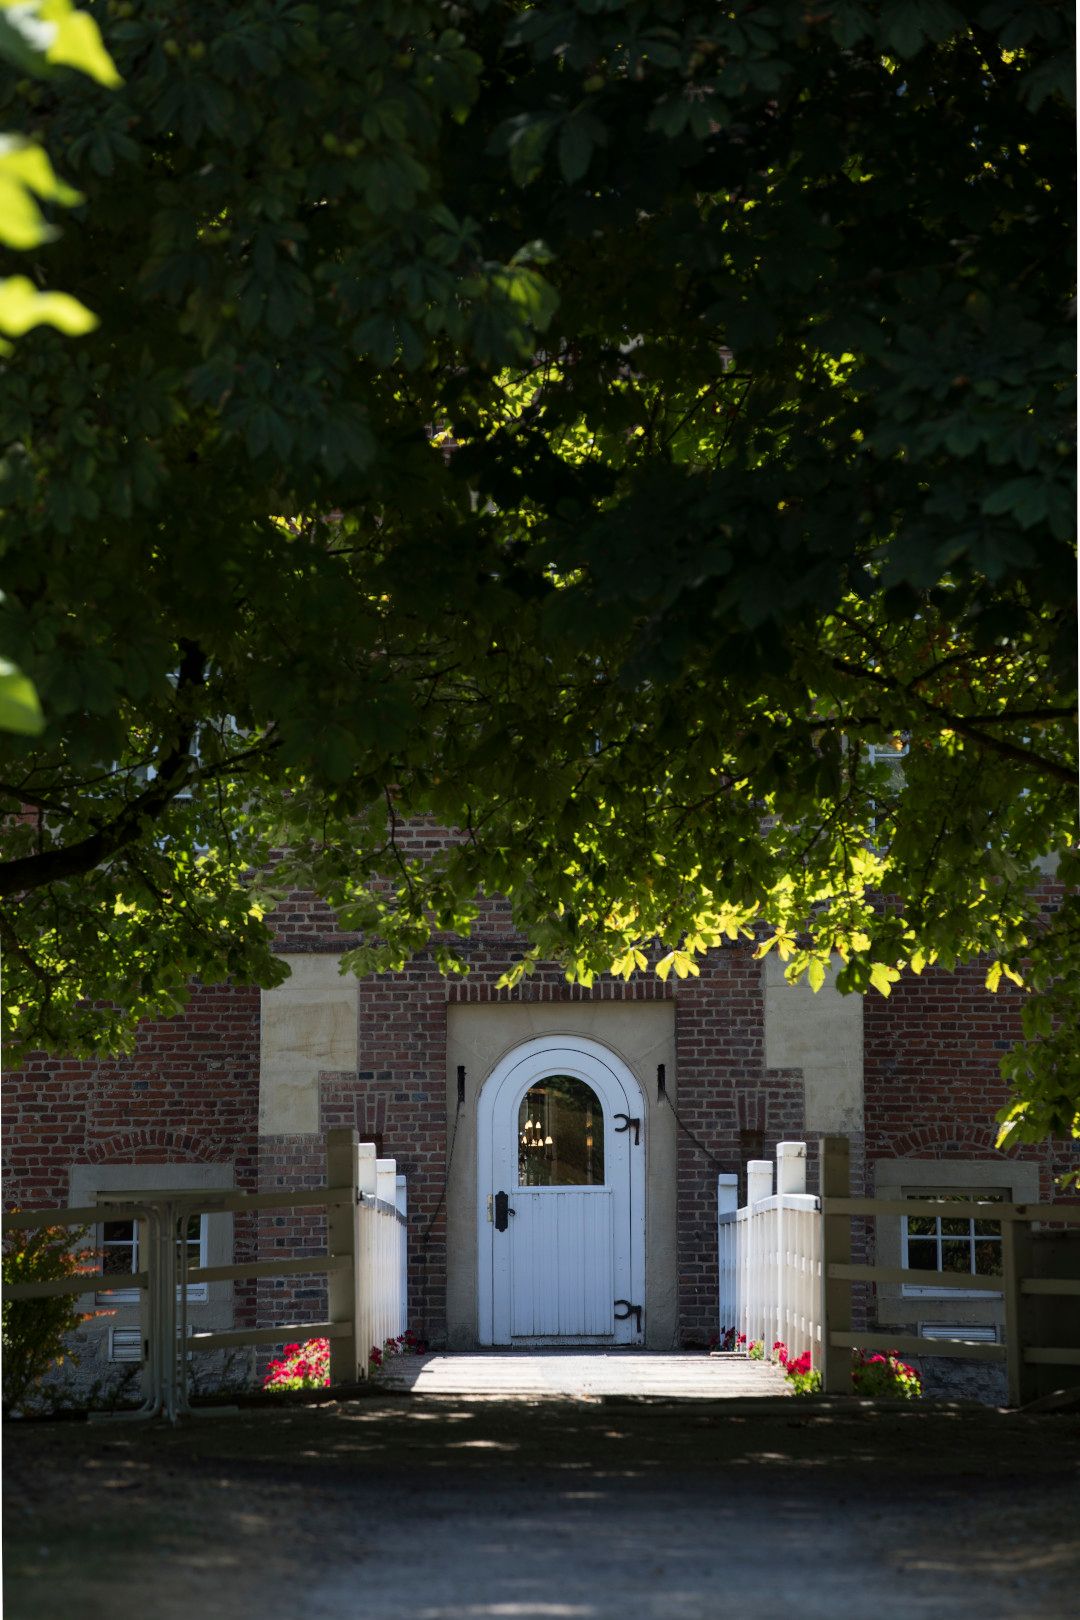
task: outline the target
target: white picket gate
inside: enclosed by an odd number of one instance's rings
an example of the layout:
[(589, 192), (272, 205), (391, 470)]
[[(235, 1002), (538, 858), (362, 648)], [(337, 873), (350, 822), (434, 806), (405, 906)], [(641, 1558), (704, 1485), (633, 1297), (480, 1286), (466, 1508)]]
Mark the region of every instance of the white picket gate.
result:
[(395, 1159), (376, 1159), (374, 1144), (358, 1144), (359, 1236), (357, 1257), (358, 1291), (358, 1350), (362, 1356), (365, 1349), (382, 1349), (386, 1341), (402, 1334), (407, 1326), (404, 1281), (406, 1273), (406, 1216), (399, 1207), (399, 1195), (404, 1202), (404, 1186), (399, 1190)]
[(749, 1342), (762, 1344), (768, 1357), (776, 1340), (782, 1341), (793, 1358), (810, 1351), (815, 1368), (821, 1365), (821, 1237), (820, 1200), (806, 1193), (806, 1144), (786, 1141), (777, 1146), (775, 1191), (771, 1161), (750, 1161), (747, 1170), (747, 1204), (737, 1208), (737, 1177), (728, 1173), (718, 1177), (719, 1297), (721, 1332), (734, 1327)]

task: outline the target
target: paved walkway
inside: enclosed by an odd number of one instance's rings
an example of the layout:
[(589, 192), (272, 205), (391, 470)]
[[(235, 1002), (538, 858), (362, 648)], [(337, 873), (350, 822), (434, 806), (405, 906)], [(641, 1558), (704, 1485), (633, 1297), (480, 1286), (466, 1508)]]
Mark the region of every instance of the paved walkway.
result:
[(781, 1370), (771, 1363), (751, 1362), (737, 1355), (710, 1355), (699, 1352), (651, 1352), (621, 1349), (577, 1351), (528, 1350), (439, 1353), (393, 1360), (379, 1380), (384, 1387), (426, 1395), (503, 1399), (544, 1397), (594, 1399), (610, 1396), (708, 1400), (786, 1395), (790, 1392)]

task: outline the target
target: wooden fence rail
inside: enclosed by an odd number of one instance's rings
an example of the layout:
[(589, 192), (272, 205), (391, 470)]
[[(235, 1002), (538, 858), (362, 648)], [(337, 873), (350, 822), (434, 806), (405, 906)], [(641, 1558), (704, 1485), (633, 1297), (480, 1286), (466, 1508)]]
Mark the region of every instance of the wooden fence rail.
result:
[[(138, 1287), (144, 1295), (142, 1310), (146, 1395), (137, 1411), (120, 1415), (131, 1418), (162, 1416), (172, 1421), (192, 1412), (187, 1395), (186, 1361), (190, 1352), (316, 1338), (329, 1339), (331, 1382), (350, 1382), (368, 1377), (370, 1348), (402, 1332), (405, 1225), (396, 1205), (396, 1166), (394, 1160), (377, 1161), (375, 1144), (360, 1142), (355, 1128), (326, 1132), (326, 1186), (255, 1193), (207, 1190), (138, 1195), (91, 1206), (16, 1211), (2, 1216), (3, 1231), (49, 1226), (80, 1226), (111, 1219), (144, 1222), (147, 1266), (122, 1280), (125, 1288)], [(327, 1249), (323, 1255), (280, 1257), (220, 1266), (187, 1267), (186, 1235), (192, 1214), (319, 1208), (327, 1210)], [(328, 1276), (328, 1320), (190, 1334), (187, 1317), (190, 1284), (257, 1279), (321, 1272)], [(85, 1273), (57, 1281), (4, 1286), (5, 1301), (103, 1292), (101, 1274)]]
[[(823, 1350), (823, 1389), (829, 1393), (846, 1393), (851, 1387), (851, 1348), (893, 1350), (906, 1355), (958, 1357), (1006, 1363), (1010, 1405), (1021, 1405), (1034, 1393), (1028, 1369), (1035, 1366), (1080, 1366), (1080, 1345), (1032, 1345), (1021, 1301), (1032, 1296), (1080, 1297), (1080, 1279), (1032, 1277), (1032, 1225), (1039, 1221), (1070, 1227), (1080, 1226), (1080, 1204), (1003, 1203), (974, 1199), (910, 1198), (901, 1200), (851, 1197), (849, 1145), (845, 1137), (821, 1138)], [(1000, 1223), (1002, 1242), (1001, 1290), (1004, 1308), (1004, 1342), (995, 1344), (962, 1339), (933, 1339), (898, 1332), (852, 1331), (851, 1285), (856, 1282), (925, 1286), (928, 1273), (917, 1269), (851, 1263), (851, 1220), (945, 1212), (954, 1217), (973, 1217)], [(987, 1278), (949, 1274), (934, 1279), (941, 1288), (987, 1292)]]
[[(779, 1143), (775, 1167), (768, 1161), (751, 1161), (747, 1167), (747, 1204), (738, 1208), (735, 1175), (718, 1177), (719, 1324), (763, 1345), (766, 1356), (775, 1340), (783, 1340), (792, 1356), (809, 1350), (827, 1393), (851, 1392), (852, 1349), (906, 1354), (1006, 1363), (1011, 1404), (1021, 1404), (1035, 1393), (1031, 1368), (1048, 1366), (1080, 1367), (1080, 1345), (1035, 1343), (1023, 1302), (1036, 1298), (1080, 1298), (1080, 1279), (1034, 1276), (1032, 1224), (1040, 1222), (1080, 1227), (1080, 1204), (1004, 1203), (976, 1198), (944, 1199), (940, 1196), (880, 1199), (851, 1196), (849, 1143), (845, 1137), (826, 1137), (820, 1143), (820, 1200), (805, 1193), (805, 1143)], [(1003, 1343), (960, 1338), (939, 1339), (897, 1330), (855, 1329), (852, 1285), (926, 1286), (928, 1272), (908, 1267), (855, 1262), (852, 1256), (852, 1220), (895, 1219), (945, 1211), (951, 1216), (999, 1222), (1002, 1240)], [(934, 1276), (934, 1285), (963, 1296), (997, 1289), (998, 1278), (948, 1273)]]

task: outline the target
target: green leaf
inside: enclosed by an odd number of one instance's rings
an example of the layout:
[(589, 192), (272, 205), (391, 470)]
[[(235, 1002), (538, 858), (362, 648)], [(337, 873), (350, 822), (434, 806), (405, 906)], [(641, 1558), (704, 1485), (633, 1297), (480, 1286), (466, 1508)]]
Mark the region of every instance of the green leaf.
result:
[(981, 503), (981, 510), (988, 515), (1012, 513), (1021, 527), (1026, 529), (1045, 518), (1048, 510), (1048, 493), (1045, 479), (1038, 477), (1024, 477), (1007, 482), (991, 492)]
[(69, 207), (82, 201), (80, 194), (57, 177), (45, 152), (41, 147), (17, 137), (3, 134), (0, 138), (0, 241), (16, 249), (27, 249), (54, 239), (58, 232), (44, 219), (35, 198)]
[(45, 721), (34, 685), (11, 661), (0, 657), (0, 730), (25, 735), (40, 735), (45, 727)]
[(68, 0), (40, 0), (40, 16), (55, 28), (55, 36), (47, 51), (48, 60), (52, 65), (73, 67), (109, 88), (115, 88), (123, 82), (103, 43), (97, 24), (88, 14), (76, 10)]
[(521, 114), (508, 123), (506, 130), (511, 177), (520, 188), (529, 185), (541, 171), (546, 150), (558, 121), (552, 114)]
[(0, 58), (12, 65), (18, 72), (44, 76), (47, 71), (47, 51), (55, 30), (42, 22), (33, 4), (16, 6), (6, 3), (0, 9)]
[(881, 36), (884, 43), (902, 57), (913, 57), (924, 44), (925, 35), (920, 16), (921, 6), (908, 0), (894, 0), (894, 3), (885, 7), (881, 25)]
[(123, 82), (103, 43), (97, 23), (87, 13), (76, 10), (70, 0), (4, 0), (0, 12), (0, 56), (10, 62), (20, 71), (43, 75), (53, 67), (72, 67), (110, 88), (115, 88)]
[(897, 969), (881, 962), (876, 962), (871, 965), (869, 977), (871, 985), (884, 997), (888, 997), (891, 992), (892, 985), (899, 980), (900, 975)]
[(82, 335), (98, 327), (98, 318), (76, 299), (67, 294), (54, 292), (39, 292), (27, 277), (13, 276), (0, 281), (0, 330), (10, 336), (19, 336), (38, 324), (48, 324), (70, 336)]
[(557, 291), (539, 272), (524, 265), (518, 265), (497, 273), (493, 279), (495, 283), (508, 297), (533, 330), (541, 332), (547, 328), (559, 304)]
[(571, 116), (561, 126), (558, 143), (558, 157), (560, 169), (565, 180), (571, 185), (581, 179), (587, 171), (594, 147), (594, 141), (585, 120)]

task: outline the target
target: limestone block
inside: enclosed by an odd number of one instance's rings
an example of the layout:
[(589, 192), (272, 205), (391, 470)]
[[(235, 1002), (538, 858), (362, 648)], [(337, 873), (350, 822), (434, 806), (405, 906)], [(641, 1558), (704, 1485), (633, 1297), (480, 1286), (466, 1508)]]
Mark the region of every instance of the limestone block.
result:
[(802, 1070), (804, 1079), (806, 1133), (843, 1134), (864, 1129), (863, 1052), (863, 1002), (858, 994), (843, 996), (835, 989), (835, 977), (841, 964), (837, 960), (820, 990), (814, 993), (805, 980), (792, 986), (783, 978), (784, 961), (771, 952), (765, 959), (765, 1061), (768, 1068)]
[(338, 955), (288, 955), (291, 976), (281, 986), (262, 992), (259, 1129), (261, 1135), (312, 1133), (319, 1129), (318, 1073), (324, 1070), (355, 1071), (358, 1065), (358, 982), (352, 975), (340, 976)]

